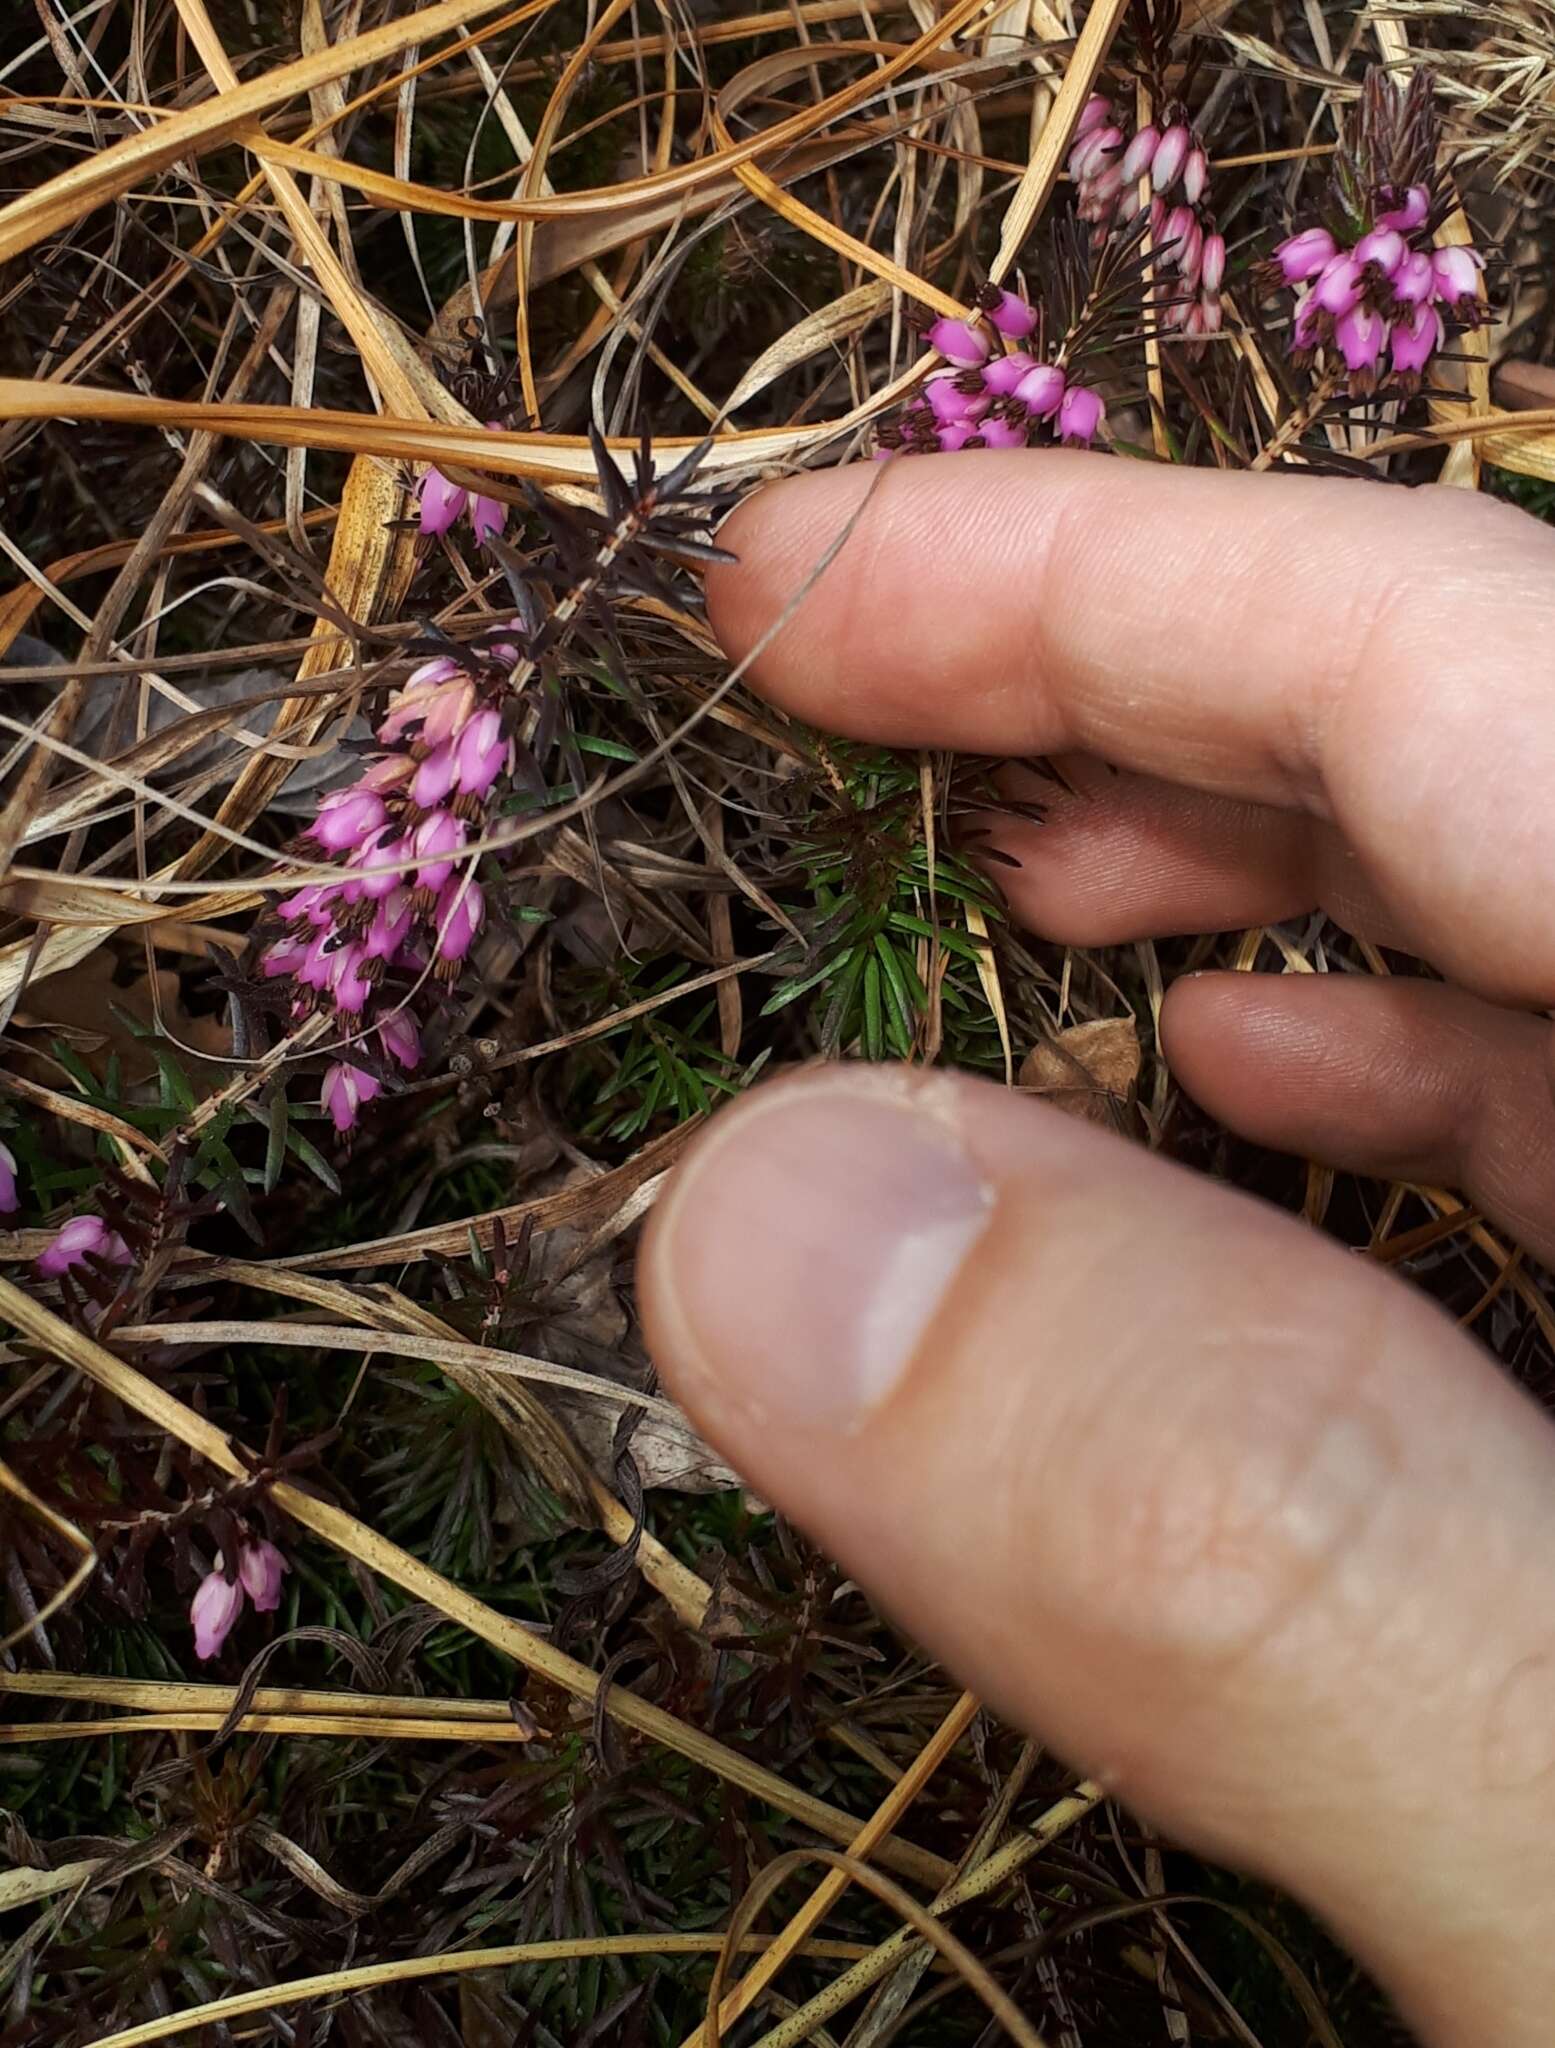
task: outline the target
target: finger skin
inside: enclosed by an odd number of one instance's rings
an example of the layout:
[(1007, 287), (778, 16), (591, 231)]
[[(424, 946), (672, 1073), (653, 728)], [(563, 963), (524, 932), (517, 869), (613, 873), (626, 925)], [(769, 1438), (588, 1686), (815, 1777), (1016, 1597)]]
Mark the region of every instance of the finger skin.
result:
[(726, 648), (742, 657), (778, 618), (855, 512), (858, 525), (750, 673), (755, 685), (793, 712), (829, 729), (892, 743), (1022, 755), (1078, 751), (1214, 794), (1308, 812), (1335, 826), (1359, 856), (1374, 889), (1452, 977), (1500, 999), (1555, 1005), (1555, 891), (1531, 882), (1555, 872), (1555, 719), (1550, 718), (1550, 648), (1555, 627), (1555, 536), (1517, 509), (1453, 491), (1380, 492), (1346, 480), (1224, 475), (1064, 451), (983, 451), (817, 473), (758, 492), (729, 520), (723, 537), (741, 560), (709, 574), (709, 615)]
[(1542, 1020), (1502, 1010), (1439, 983), (1381, 977), (1209, 974), (1186, 977), (1169, 992), (1162, 1013), (1163, 1048), (1177, 1080), (1210, 1114), (1257, 1143), (1377, 1177), (1460, 1188), (1480, 1210), (1540, 1257), (1555, 1260), (1555, 1108), (1545, 1079), (1550, 1026)]
[[(727, 1458), (865, 1583), (968, 1683), (1182, 1837), (1283, 1882), (1323, 1912), (1392, 1989), (1429, 2040), (1453, 2048), (1535, 2048), (1555, 2001), (1555, 1449), (1548, 1424), (1421, 1299), (1266, 1209), (1032, 1102), (966, 1079), (851, 1068), (764, 1089), (722, 1113), (678, 1170), (651, 1226), (641, 1283), (648, 1340), (666, 1382)], [(905, 1201), (895, 1137), (858, 1138), (898, 1115), (949, 1133), (988, 1191), (988, 1214), (895, 1382), (846, 1427), (821, 1413), (844, 1354), (816, 1340), (830, 1291), (884, 1256), (869, 1235)], [(830, 1205), (840, 1185), (856, 1235), (843, 1241)]]

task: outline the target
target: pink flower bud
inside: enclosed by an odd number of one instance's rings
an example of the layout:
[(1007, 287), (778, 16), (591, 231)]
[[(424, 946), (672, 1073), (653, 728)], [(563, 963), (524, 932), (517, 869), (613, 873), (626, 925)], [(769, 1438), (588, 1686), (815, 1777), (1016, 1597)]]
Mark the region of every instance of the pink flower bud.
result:
[(281, 1596), (281, 1581), (290, 1568), (276, 1545), (264, 1539), (259, 1544), (242, 1546), (239, 1555), (239, 1582), (258, 1612), (271, 1612), (279, 1607)]
[(1314, 348), (1321, 338), (1321, 313), (1312, 293), (1308, 292), (1298, 303), (1292, 328), (1291, 346), (1294, 351), (1305, 351)]
[(272, 943), (261, 953), (259, 962), (262, 974), (267, 980), (295, 974), (306, 958), (309, 942), (285, 938)]
[(1407, 252), (1403, 237), (1396, 230), (1379, 228), (1362, 237), (1352, 252), (1358, 263), (1374, 265), (1391, 279), (1404, 259)]
[(1223, 282), (1226, 259), (1226, 248), (1224, 237), (1217, 232), (1204, 237), (1200, 266), (1200, 278), (1203, 290), (1208, 294), (1218, 293)]
[(1163, 261), (1181, 269), (1184, 256), (1197, 225), (1196, 217), (1191, 208), (1185, 205), (1178, 205), (1170, 210), (1166, 216), (1159, 240)]
[(1152, 124), (1148, 124), (1134, 134), (1124, 152), (1121, 165), (1124, 182), (1137, 183), (1153, 163), (1161, 138), (1159, 129)]
[(442, 803), (454, 786), (456, 774), (454, 741), (446, 740), (421, 761), (416, 771), (411, 790), (412, 800), (424, 809), (431, 809)]
[(1163, 193), (1168, 190), (1183, 170), (1192, 142), (1191, 132), (1185, 124), (1177, 123), (1166, 130), (1156, 149), (1151, 166), (1152, 185), (1156, 192)]
[(1123, 142), (1122, 129), (1110, 124), (1090, 131), (1072, 149), (1068, 166), (1071, 176), (1082, 182), (1098, 176)]
[(1215, 295), (1210, 295), (1202, 299), (1198, 307), (1201, 317), (1201, 330), (1203, 335), (1207, 337), (1219, 332), (1223, 326), (1224, 316), (1224, 308), (1221, 299)]
[(468, 835), (463, 821), (445, 811), (434, 811), (416, 828), (411, 844), (418, 861), (415, 878), (417, 887), (436, 891), (443, 887), (453, 872), (454, 857), (462, 850)]
[(1414, 251), (1407, 254), (1393, 276), (1392, 285), (1395, 298), (1400, 304), (1413, 307), (1424, 304), (1435, 295), (1435, 273), (1430, 252)]
[(330, 851), (344, 852), (357, 847), (368, 834), (375, 831), (385, 822), (387, 814), (383, 801), (375, 792), (358, 785), (329, 793), (320, 804), (318, 813), (307, 833)]
[(959, 387), (959, 373), (951, 373), (929, 379), (924, 388), (924, 400), (936, 423), (943, 424), (956, 419), (977, 419), (988, 409), (989, 397), (965, 393)]
[(1445, 338), (1441, 315), (1433, 304), (1419, 304), (1409, 319), (1395, 324), (1390, 331), (1390, 352), (1393, 369), (1402, 378), (1415, 378), (1424, 372), (1433, 354)]
[(941, 317), (928, 328), (925, 338), (929, 346), (945, 357), (947, 361), (961, 367), (977, 367), (987, 360), (991, 348), (987, 336), (964, 320)]
[(331, 979), (331, 988), (337, 1009), (349, 1015), (358, 1015), (372, 998), (374, 984), (364, 971), (367, 958), (364, 946), (359, 943), (351, 943), (339, 949), (334, 958), (334, 972)]
[(1017, 350), (992, 359), (982, 371), (982, 383), (985, 391), (994, 396), (1007, 396), (1014, 391), (1022, 379), (1034, 366), (1034, 358), (1028, 353)]
[(1333, 236), (1325, 228), (1315, 227), (1284, 240), (1274, 252), (1274, 261), (1278, 265), (1287, 284), (1294, 285), (1305, 281), (1316, 275), (1335, 259), (1337, 248)]
[(133, 1256), (123, 1239), (96, 1214), (86, 1214), (72, 1219), (66, 1223), (35, 1262), (41, 1277), (54, 1278), (94, 1260), (122, 1267), (133, 1265)]
[(384, 898), (376, 912), (363, 943), (365, 960), (391, 961), (407, 938), (414, 918), (414, 910), (408, 892), (401, 888)]
[(1158, 244), (1162, 241), (1170, 212), (1165, 201), (1157, 195), (1151, 199), (1149, 208), (1151, 240)]
[(339, 892), (330, 885), (307, 885), (277, 904), (277, 914), (288, 922), (304, 918), (315, 928), (321, 928), (334, 921), (331, 906)]
[(1388, 342), (1389, 334), (1388, 325), (1368, 307), (1357, 303), (1335, 321), (1335, 339), (1353, 376), (1374, 370)]
[(1037, 418), (1051, 417), (1062, 405), (1066, 389), (1066, 381), (1063, 371), (1053, 364), (1039, 364), (1016, 386), (1015, 397)]
[(244, 1603), (243, 1587), (226, 1579), (218, 1556), (217, 1567), (200, 1582), (191, 1602), (190, 1617), (194, 1632), (196, 1654), (199, 1660), (206, 1661), (217, 1655), (240, 1614)]
[(1059, 413), (1058, 424), (1061, 441), (1068, 443), (1087, 443), (1094, 439), (1105, 418), (1105, 407), (1098, 393), (1088, 387), (1074, 384), (1066, 393)]
[(1027, 436), (1025, 427), (998, 416), (985, 419), (978, 425), (977, 434), (986, 448), (1000, 449), (1027, 446)]
[(469, 678), (462, 676), (455, 681), (443, 685), (435, 694), (425, 716), (421, 740), (430, 749), (455, 738), (475, 709), (477, 699), (474, 684)]
[(1432, 259), (1437, 295), (1443, 302), (1454, 305), (1466, 298), (1474, 298), (1478, 295), (1479, 275), (1483, 268), (1483, 259), (1476, 250), (1464, 246), (1452, 245), (1434, 250)]
[(1431, 191), (1425, 184), (1408, 187), (1401, 203), (1378, 215), (1376, 224), (1378, 228), (1393, 229), (1407, 235), (1424, 225), (1431, 211)]
[(469, 495), (462, 487), (454, 485), (435, 467), (430, 467), (422, 478), (418, 487), (420, 529), (423, 535), (437, 537), (447, 532), (464, 513)]
[(941, 452), (955, 452), (962, 449), (978, 433), (977, 423), (965, 420), (951, 422), (935, 430), (935, 437)]
[[(358, 898), (373, 902), (380, 901), (402, 885), (405, 876), (386, 864), (399, 858), (407, 851), (407, 842), (392, 826), (386, 825), (363, 841), (354, 856), (352, 865), (353, 883), (346, 886), (356, 888)], [(371, 869), (376, 871), (357, 874), (358, 869)]]
[(382, 1091), (381, 1082), (364, 1070), (339, 1061), (326, 1070), (321, 1088), (321, 1107), (330, 1117), (337, 1131), (343, 1135), (357, 1123), (361, 1107), (375, 1099)]
[(1183, 175), (1184, 192), (1189, 202), (1196, 206), (1201, 201), (1208, 186), (1208, 158), (1203, 148), (1196, 144), (1190, 150), (1184, 164)]
[(1037, 314), (1035, 308), (1015, 294), (1004, 290), (994, 305), (987, 310), (987, 318), (1000, 334), (1010, 339), (1023, 340), (1033, 332), (1037, 324)]
[(1357, 306), (1363, 294), (1364, 284), (1360, 265), (1351, 253), (1346, 252), (1335, 256), (1318, 278), (1313, 290), (1313, 299), (1318, 309), (1338, 319)]
[(418, 1029), (413, 1019), (403, 1011), (389, 1015), (378, 1027), (379, 1038), (385, 1053), (406, 1071), (414, 1070), (422, 1058), (422, 1047)]
[(501, 715), (495, 708), (488, 708), (476, 714), (465, 726), (456, 743), (456, 771), (458, 786), (465, 795), (481, 798), (486, 796), (500, 775), (511, 770), (512, 748), (503, 735)]
[(12, 1214), (20, 1207), (17, 1189), (17, 1162), (15, 1156), (7, 1146), (0, 1142), (0, 1214)]
[(1100, 127), (1108, 125), (1111, 119), (1112, 111), (1110, 100), (1104, 94), (1093, 94), (1087, 100), (1076, 123), (1073, 137), (1076, 141)]
[(484, 899), (479, 884), (461, 879), (445, 889), (437, 908), (437, 931), (436, 950), (444, 961), (457, 962), (466, 956), (484, 921)]
[(1113, 163), (1088, 180), (1089, 199), (1094, 217), (1099, 217), (1108, 210), (1122, 192), (1124, 182), (1121, 167), (1118, 163)]
[(508, 508), (504, 501), (478, 493), (471, 502), (470, 519), (477, 541), (483, 545), (502, 534), (507, 520)]

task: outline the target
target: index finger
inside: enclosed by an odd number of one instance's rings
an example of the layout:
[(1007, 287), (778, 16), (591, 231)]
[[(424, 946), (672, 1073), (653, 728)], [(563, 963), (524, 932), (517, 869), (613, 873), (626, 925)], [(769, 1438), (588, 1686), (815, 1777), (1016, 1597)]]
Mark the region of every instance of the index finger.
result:
[(1513, 507), (1447, 490), (1400, 491), (1349, 480), (1215, 473), (1060, 451), (974, 451), (814, 474), (763, 490), (732, 516), (722, 538), (741, 560), (709, 576), (711, 620), (730, 653), (743, 654), (770, 628), (851, 516), (858, 526), (751, 671), (755, 685), (795, 714), (831, 731), (893, 743), (1008, 755), (1078, 751), (1209, 791), (1307, 810), (1340, 827), (1380, 892), (1445, 971), (1501, 999), (1555, 1005), (1555, 535)]

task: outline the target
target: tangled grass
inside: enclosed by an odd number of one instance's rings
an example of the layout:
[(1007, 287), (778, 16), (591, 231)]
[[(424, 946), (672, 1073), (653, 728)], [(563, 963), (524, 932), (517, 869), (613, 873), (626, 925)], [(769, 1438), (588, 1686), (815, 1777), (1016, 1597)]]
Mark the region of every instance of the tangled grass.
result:
[[(1545, 1293), (1509, 1246), (1447, 1190), (1365, 1184), (1235, 1145), (1176, 1096), (1153, 1030), (1168, 979), (1208, 963), (1300, 973), (1417, 971), (1321, 924), (1086, 953), (1020, 935), (966, 841), (1000, 764), (869, 749), (798, 728), (731, 677), (700, 610), (697, 573), (724, 507), (766, 476), (867, 452), (923, 384), (919, 325), (969, 315), (990, 278), (1080, 322), (1119, 459), (1310, 467), (1551, 497), (1555, 418), (1492, 404), (1491, 351), (1549, 355), (1543, 189), (1555, 142), (1543, 3), (1142, 7), (1115, 0), (796, 1), (763, 13), (493, 0), (44, 0), (0, 37), (0, 436), (7, 588), (0, 614), (0, 1139), (20, 1206), (0, 1240), (0, 1539), (5, 1543), (3, 2041), (467, 2043), (918, 2042), (1206, 2040), (1380, 2043), (1400, 2037), (1377, 1997), (1292, 1907), (1177, 1854), (958, 1689), (723, 1467), (655, 1388), (630, 1301), (634, 1232), (689, 1132), (764, 1069), (815, 1056), (953, 1062), (1036, 1090), (1279, 1201), (1427, 1286), (1545, 1394), (1555, 1350)], [(467, 951), (434, 973), (435, 942), (388, 956), (371, 999), (417, 1020), (414, 1063), (363, 1048), (361, 1003), (265, 974), (291, 891), (342, 887), (338, 852), (304, 835), (321, 795), (353, 783), (409, 669), (431, 659), (478, 680), (514, 754), (456, 851), (485, 908)], [(1280, 308), (1257, 278), (1379, 59), (1397, 78), (1429, 66), (1447, 124), (1435, 240), (1493, 246), (1492, 324), (1465, 325), (1424, 388), (1355, 392), (1287, 361)], [(1166, 321), (1159, 218), (1098, 259), (1063, 166), (1098, 91), (1141, 128), (1181, 94), (1206, 144), (1227, 268), (1217, 328)], [(269, 1543), (288, 1561), (272, 1610), (236, 1613), (199, 1676), (187, 1609), (219, 1558)], [(415, 490), (426, 464), (507, 508), (501, 539), (418, 531)], [(124, 1253), (44, 1280), (34, 1264), (69, 1215), (98, 1214)], [(361, 1075), (345, 1118), (325, 1114), (343, 1058)]]

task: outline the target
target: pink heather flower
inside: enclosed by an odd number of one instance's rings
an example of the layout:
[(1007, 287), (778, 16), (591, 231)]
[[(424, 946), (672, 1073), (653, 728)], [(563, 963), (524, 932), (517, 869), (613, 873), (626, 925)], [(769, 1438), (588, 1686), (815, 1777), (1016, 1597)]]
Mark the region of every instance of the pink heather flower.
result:
[(1189, 246), (1193, 232), (1198, 225), (1193, 209), (1185, 204), (1173, 207), (1166, 215), (1159, 239), (1163, 260), (1181, 268), (1185, 251)]
[(422, 743), (429, 748), (434, 748), (449, 740), (455, 739), (465, 722), (473, 713), (476, 703), (475, 685), (468, 677), (462, 676), (455, 681), (443, 685), (437, 690), (425, 716), (422, 732)]
[(1073, 139), (1077, 141), (1110, 121), (1112, 111), (1109, 99), (1103, 94), (1093, 94), (1087, 100), (1077, 121)]
[(978, 428), (975, 422), (963, 420), (951, 422), (936, 429), (936, 439), (942, 452), (955, 452), (962, 449), (977, 434)]
[(419, 525), (423, 536), (438, 537), (448, 532), (464, 513), (469, 496), (464, 488), (454, 485), (435, 466), (428, 469), (418, 485)]
[(376, 912), (363, 943), (365, 960), (391, 961), (408, 937), (415, 913), (408, 892), (401, 888), (384, 898)]
[(456, 962), (465, 958), (484, 921), (484, 894), (476, 882), (460, 880), (446, 887), (437, 907), (437, 952), (445, 962)]
[(1067, 443), (1088, 443), (1094, 438), (1105, 418), (1105, 407), (1098, 393), (1088, 387), (1074, 384), (1066, 393), (1060, 409), (1058, 423), (1061, 440)]
[(1401, 204), (1377, 216), (1377, 228), (1391, 229), (1408, 234), (1423, 226), (1429, 216), (1431, 208), (1431, 191), (1425, 184), (1408, 187)]
[(1363, 265), (1375, 264), (1390, 280), (1408, 253), (1402, 236), (1396, 229), (1378, 228), (1361, 238), (1352, 252), (1356, 261)]
[(986, 411), (990, 401), (988, 395), (978, 396), (964, 392), (959, 387), (959, 373), (953, 373), (929, 379), (924, 388), (924, 400), (937, 423), (944, 424), (956, 419), (977, 419)]
[(375, 791), (358, 786), (330, 792), (321, 802), (318, 813), (307, 833), (332, 852), (345, 852), (357, 847), (368, 834), (374, 832), (385, 822), (387, 814), (382, 800)]
[(260, 967), (265, 978), (270, 979), (295, 974), (308, 954), (308, 943), (287, 937), (276, 941), (264, 949), (260, 956)]
[(20, 1207), (17, 1189), (17, 1162), (15, 1156), (7, 1146), (0, 1142), (0, 1214), (12, 1214)]
[(1359, 264), (1352, 253), (1346, 252), (1338, 255), (1324, 268), (1313, 289), (1313, 299), (1317, 308), (1337, 319), (1344, 317), (1358, 305), (1364, 292), (1364, 282)]
[(94, 1259), (122, 1267), (133, 1265), (133, 1256), (123, 1239), (94, 1213), (75, 1217), (66, 1223), (36, 1261), (38, 1273), (45, 1278), (57, 1277)]
[(243, 1546), (239, 1554), (239, 1582), (258, 1612), (273, 1612), (280, 1604), (282, 1578), (290, 1569), (279, 1548), (266, 1539), (256, 1544)]
[(999, 333), (1007, 338), (1019, 341), (1029, 337), (1037, 325), (1037, 310), (1017, 295), (1003, 290), (994, 305), (988, 308), (986, 317)]
[(929, 326), (926, 336), (927, 344), (958, 367), (977, 367), (987, 360), (991, 347), (986, 336), (964, 320), (942, 317)]
[(422, 808), (430, 810), (440, 805), (453, 789), (456, 777), (455, 742), (446, 740), (425, 757), (418, 766), (411, 787), (412, 801)]
[(334, 920), (330, 904), (338, 892), (329, 884), (305, 886), (277, 905), (277, 914), (288, 922), (305, 918), (316, 928), (325, 926)]
[(1434, 250), (1432, 260), (1438, 298), (1454, 306), (1466, 298), (1475, 298), (1478, 292), (1479, 275), (1483, 268), (1483, 259), (1476, 250), (1464, 246), (1452, 245)]
[(1435, 274), (1431, 254), (1425, 251), (1408, 252), (1392, 278), (1392, 287), (1395, 298), (1404, 306), (1417, 306), (1423, 304), (1435, 295)]
[(295, 979), (304, 986), (319, 992), (327, 991), (332, 985), (336, 971), (336, 957), (341, 945), (340, 935), (334, 929), (317, 934), (306, 946), (303, 959), (294, 971)]
[(453, 872), (454, 862), (450, 856), (458, 855), (466, 842), (468, 835), (463, 821), (441, 810), (430, 813), (417, 828), (412, 838), (412, 846), (418, 861), (415, 880), (417, 887), (436, 891), (443, 887)]
[(479, 798), (486, 796), (499, 776), (509, 768), (512, 749), (503, 734), (501, 715), (495, 708), (487, 708), (476, 714), (465, 726), (456, 743), (457, 782), (464, 795)]
[(1434, 305), (1422, 304), (1416, 307), (1411, 318), (1393, 325), (1390, 332), (1390, 352), (1393, 370), (1402, 377), (1416, 377), (1423, 373), (1432, 355), (1445, 338), (1441, 315)]
[(1131, 184), (1136, 183), (1152, 165), (1161, 137), (1159, 129), (1151, 123), (1135, 133), (1124, 152), (1121, 163), (1124, 181)]
[(414, 669), (406, 679), (406, 687), (410, 689), (426, 687), (456, 679), (463, 673), (459, 662), (453, 656), (444, 655), (431, 658)]
[(1315, 227), (1284, 240), (1274, 251), (1274, 260), (1288, 285), (1295, 285), (1315, 276), (1334, 260), (1338, 250), (1333, 237), (1325, 228)]
[(1016, 389), (1022, 379), (1035, 367), (1034, 358), (1024, 351), (1017, 350), (992, 359), (981, 372), (984, 391), (994, 396), (1008, 396)]
[(413, 1018), (402, 1010), (389, 1015), (378, 1027), (379, 1040), (386, 1054), (406, 1071), (413, 1070), (421, 1061), (422, 1049), (419, 1031)]
[(1077, 141), (1071, 152), (1068, 167), (1072, 176), (1078, 181), (1083, 182), (1100, 174), (1108, 158), (1123, 142), (1122, 129), (1110, 124), (1093, 128)]
[(1353, 376), (1373, 371), (1389, 341), (1389, 326), (1367, 306), (1357, 304), (1335, 321), (1335, 339)]
[[(390, 825), (385, 825), (365, 839), (357, 850), (353, 864), (353, 883), (346, 885), (356, 889), (358, 898), (379, 902), (404, 884), (404, 874), (389, 865), (408, 852), (408, 841)], [(374, 871), (356, 874), (357, 868)]]
[(1221, 330), (1224, 318), (1224, 307), (1218, 296), (1209, 296), (1200, 301), (1196, 309), (1200, 315), (1201, 331), (1204, 336), (1213, 335)]
[(326, 1069), (321, 1088), (320, 1106), (330, 1117), (337, 1131), (342, 1134), (353, 1128), (358, 1119), (361, 1107), (377, 1098), (382, 1091), (382, 1084), (367, 1071), (338, 1061)]
[(1090, 211), (1089, 218), (1103, 219), (1122, 192), (1124, 183), (1120, 164), (1113, 163), (1088, 182)]
[(999, 449), (1022, 447), (1027, 445), (1026, 429), (1003, 418), (994, 417), (983, 420), (978, 426), (977, 433), (985, 447)]
[(1162, 193), (1168, 190), (1183, 170), (1192, 142), (1191, 132), (1185, 124), (1178, 122), (1167, 129), (1156, 148), (1151, 165), (1152, 186), (1155, 192)]
[(1315, 347), (1321, 337), (1320, 310), (1312, 293), (1308, 292), (1298, 303), (1292, 328), (1291, 345), (1294, 350), (1305, 351)]
[(241, 1584), (227, 1582), (219, 1556), (216, 1567), (201, 1581), (191, 1602), (190, 1617), (194, 1630), (196, 1654), (199, 1660), (206, 1661), (217, 1655), (241, 1613), (244, 1603), (244, 1590)]
[(366, 958), (365, 947), (359, 943), (352, 943), (341, 948), (335, 957), (335, 969), (331, 984), (335, 1004), (340, 1011), (353, 1015), (359, 1014), (372, 997), (374, 983), (363, 971)]
[(504, 501), (478, 493), (471, 502), (470, 522), (477, 539), (483, 545), (502, 534), (506, 523), (508, 508)]
[(1208, 185), (1208, 160), (1205, 150), (1196, 143), (1190, 150), (1184, 164), (1183, 175), (1184, 191), (1190, 204), (1196, 205), (1201, 201)]
[(1218, 293), (1223, 282), (1226, 259), (1226, 248), (1224, 237), (1218, 233), (1212, 233), (1204, 238), (1201, 255), (1200, 278), (1202, 289), (1207, 294)]
[(1058, 411), (1064, 400), (1066, 381), (1063, 371), (1054, 364), (1039, 364), (1016, 386), (1015, 397), (1037, 418), (1050, 417)]

